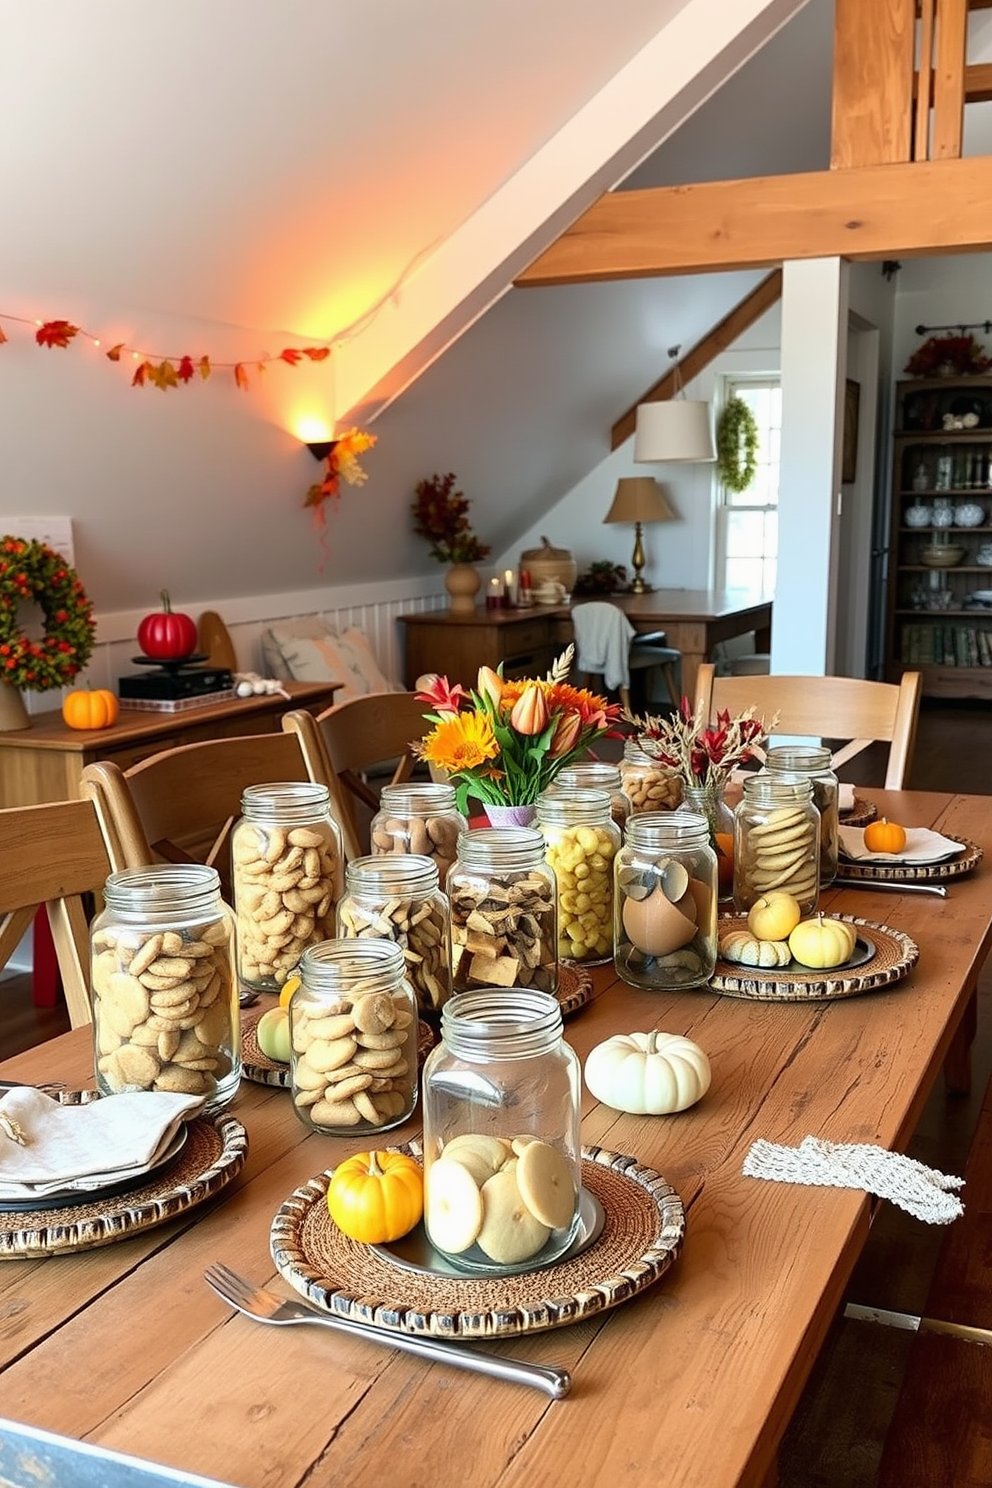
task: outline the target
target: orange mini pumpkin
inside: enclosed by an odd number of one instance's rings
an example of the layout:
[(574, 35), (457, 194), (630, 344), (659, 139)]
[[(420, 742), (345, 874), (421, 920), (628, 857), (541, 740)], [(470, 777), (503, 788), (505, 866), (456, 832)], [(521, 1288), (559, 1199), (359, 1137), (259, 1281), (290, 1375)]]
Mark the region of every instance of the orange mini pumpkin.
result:
[(883, 817), (871, 823), (864, 828), (863, 838), (865, 847), (871, 852), (898, 853), (905, 847), (907, 838), (905, 829), (897, 823), (891, 822)]
[(98, 730), (112, 726), (117, 720), (119, 713), (119, 700), (113, 692), (105, 689), (77, 689), (67, 694), (62, 705), (62, 715), (65, 722), (71, 728), (82, 730)]

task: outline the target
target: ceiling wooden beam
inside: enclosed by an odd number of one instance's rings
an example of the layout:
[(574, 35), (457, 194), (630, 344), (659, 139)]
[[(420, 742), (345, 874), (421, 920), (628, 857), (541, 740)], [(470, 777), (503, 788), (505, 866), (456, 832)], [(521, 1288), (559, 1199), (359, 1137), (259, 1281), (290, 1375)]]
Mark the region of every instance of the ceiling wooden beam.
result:
[(834, 256), (870, 260), (989, 250), (992, 245), (992, 157), (969, 157), (610, 193), (600, 199), (514, 281), (524, 287), (775, 266), (783, 261)]
[(666, 373), (664, 377), (645, 392), (614, 424), (611, 431), (611, 449), (615, 450), (635, 433), (637, 406), (644, 403), (669, 399), (675, 395), (678, 387), (691, 381), (730, 346), (773, 305), (782, 298), (782, 269), (776, 269), (763, 280), (715, 327)]

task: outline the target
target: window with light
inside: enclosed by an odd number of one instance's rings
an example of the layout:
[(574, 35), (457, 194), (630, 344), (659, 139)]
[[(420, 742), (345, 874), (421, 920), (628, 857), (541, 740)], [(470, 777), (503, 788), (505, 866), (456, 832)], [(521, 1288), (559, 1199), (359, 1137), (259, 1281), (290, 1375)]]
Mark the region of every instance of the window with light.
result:
[(724, 404), (737, 395), (746, 403), (754, 416), (758, 429), (757, 470), (746, 491), (736, 493), (720, 483), (718, 514), (717, 587), (774, 593), (776, 574), (778, 530), (778, 503), (781, 435), (781, 385), (778, 378), (756, 377), (727, 379), (724, 386)]

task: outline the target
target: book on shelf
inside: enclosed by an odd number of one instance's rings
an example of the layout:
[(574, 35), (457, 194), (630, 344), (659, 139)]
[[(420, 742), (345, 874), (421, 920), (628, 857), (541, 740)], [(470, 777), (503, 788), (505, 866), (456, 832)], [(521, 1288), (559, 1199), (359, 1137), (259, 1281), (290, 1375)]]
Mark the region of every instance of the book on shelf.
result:
[(957, 627), (954, 632), (955, 642), (956, 661), (958, 666), (968, 667), (969, 663), (967, 632), (966, 627)]
[(958, 664), (956, 637), (954, 627), (950, 626), (939, 627), (941, 638), (941, 653), (943, 664), (949, 666), (954, 666)]
[(981, 666), (992, 666), (992, 643), (989, 632), (984, 629), (978, 629), (977, 634), (979, 653), (979, 662)]
[(970, 667), (979, 667), (980, 661), (978, 648), (977, 631), (975, 627), (968, 627), (966, 632), (969, 663)]

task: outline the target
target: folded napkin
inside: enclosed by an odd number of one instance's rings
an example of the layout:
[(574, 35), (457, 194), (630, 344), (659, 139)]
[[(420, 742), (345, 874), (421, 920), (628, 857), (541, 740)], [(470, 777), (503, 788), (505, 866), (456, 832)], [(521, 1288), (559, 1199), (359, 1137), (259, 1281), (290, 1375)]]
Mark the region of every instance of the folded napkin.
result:
[(839, 830), (841, 856), (855, 862), (886, 864), (926, 864), (946, 860), (964, 851), (962, 844), (927, 828), (917, 827), (906, 827), (906, 844), (898, 854), (871, 852), (864, 846), (864, 829), (841, 826)]
[(836, 1144), (807, 1136), (797, 1149), (760, 1140), (753, 1143), (744, 1161), (743, 1172), (745, 1176), (816, 1186), (831, 1186), (862, 1190), (891, 1201), (915, 1217), (928, 1223), (947, 1225), (963, 1213), (963, 1204), (953, 1191), (964, 1186), (964, 1179), (946, 1175), (902, 1154), (867, 1144)]
[(203, 1097), (161, 1092), (126, 1092), (78, 1105), (65, 1105), (32, 1087), (17, 1087), (0, 1099), (0, 1200), (17, 1201), (69, 1190), (83, 1192), (104, 1187), (148, 1170), (173, 1140), (182, 1124), (203, 1106)]
[(841, 812), (847, 812), (853, 810), (855, 802), (855, 788), (853, 784), (846, 782), (839, 783), (838, 800), (838, 810)]

